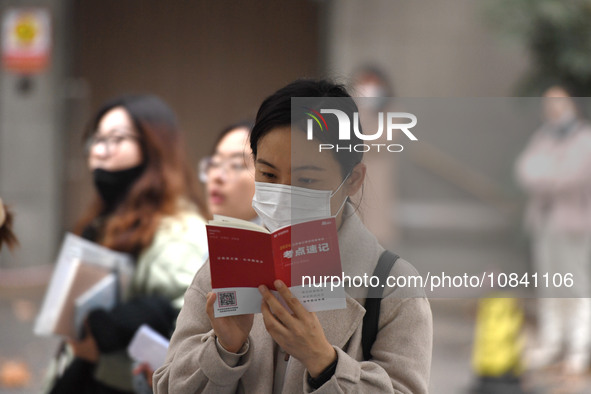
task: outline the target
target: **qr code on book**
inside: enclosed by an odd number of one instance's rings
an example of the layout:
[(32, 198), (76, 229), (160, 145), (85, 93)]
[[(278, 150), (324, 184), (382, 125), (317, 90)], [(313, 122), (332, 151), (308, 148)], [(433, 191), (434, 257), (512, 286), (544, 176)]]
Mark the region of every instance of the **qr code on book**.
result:
[(221, 307), (237, 306), (236, 298), (236, 294), (235, 290), (230, 292), (219, 292), (217, 296), (218, 296), (218, 306)]

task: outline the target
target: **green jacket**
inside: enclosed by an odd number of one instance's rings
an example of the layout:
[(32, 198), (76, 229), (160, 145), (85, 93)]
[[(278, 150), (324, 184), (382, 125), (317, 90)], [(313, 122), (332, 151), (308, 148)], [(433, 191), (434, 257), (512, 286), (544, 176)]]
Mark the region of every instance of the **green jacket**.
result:
[(184, 293), (191, 283), (195, 274), (208, 257), (207, 246), (207, 239), (204, 219), (195, 213), (185, 213), (180, 217), (168, 217), (163, 219), (150, 247), (141, 253), (138, 259), (130, 290), (129, 297), (159, 294), (171, 300), (174, 307), (178, 309), (182, 308)]
[[(192, 212), (186, 212), (178, 217), (168, 217), (163, 219), (150, 247), (143, 251), (138, 258), (128, 297), (131, 298), (139, 296), (159, 294), (171, 300), (174, 307), (180, 309), (183, 303), (184, 293), (191, 283), (195, 274), (208, 257), (205, 222), (202, 217)], [(132, 390), (131, 360), (127, 355), (127, 350), (110, 354), (101, 355), (95, 371), (95, 378), (104, 383), (122, 390)]]

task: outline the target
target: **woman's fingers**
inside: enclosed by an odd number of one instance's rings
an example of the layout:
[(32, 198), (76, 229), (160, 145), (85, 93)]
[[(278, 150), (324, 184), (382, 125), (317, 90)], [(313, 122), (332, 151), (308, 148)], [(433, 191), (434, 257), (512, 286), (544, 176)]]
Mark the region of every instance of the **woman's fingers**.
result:
[(228, 316), (216, 318), (214, 312), (214, 304), (216, 300), (216, 295), (213, 291), (207, 294), (206, 303), (206, 311), (213, 329), (218, 341), (223, 348), (236, 354), (246, 341), (252, 327), (253, 321), (253, 315)]
[(275, 316), (277, 320), (287, 327), (292, 328), (294, 324), (294, 318), (289, 311), (285, 309), (278, 299), (273, 295), (265, 285), (259, 286), (259, 290), (263, 298), (262, 306), (266, 304), (269, 308), (271, 313)]
[(304, 364), (310, 371), (314, 371), (316, 375), (334, 361), (336, 354), (331, 344), (327, 341), (322, 328), (315, 314), (307, 311), (299, 301), (293, 295), (284, 283), (276, 280), (275, 286), (288, 307), (294, 311), (295, 315), (290, 314), (287, 309), (263, 284), (258, 288), (263, 297), (261, 309), (265, 326), (268, 332), (281, 348)]
[(216, 297), (216, 294), (213, 292), (211, 292), (207, 294), (206, 305), (206, 311), (211, 323), (213, 323), (214, 319), (215, 319), (214, 312), (214, 305)]
[(269, 306), (266, 302), (262, 302), (261, 311), (263, 316), (263, 320), (268, 332), (274, 337), (278, 335), (284, 338), (289, 332), (288, 328), (284, 326), (284, 324), (276, 318), (276, 317), (272, 312)]
[(288, 287), (280, 280), (276, 280), (274, 283), (275, 287), (286, 303), (289, 307), (299, 319), (306, 319), (309, 313), (297, 298), (293, 295)]

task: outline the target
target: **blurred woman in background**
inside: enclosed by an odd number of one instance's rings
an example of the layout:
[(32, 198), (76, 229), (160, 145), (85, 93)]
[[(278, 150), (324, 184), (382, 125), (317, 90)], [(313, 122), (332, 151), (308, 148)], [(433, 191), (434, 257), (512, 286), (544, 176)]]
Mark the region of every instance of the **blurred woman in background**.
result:
[(204, 223), (205, 205), (197, 198), (196, 181), (186, 160), (183, 139), (173, 112), (160, 98), (149, 95), (119, 97), (106, 103), (94, 116), (86, 136), (88, 163), (97, 193), (97, 197), (78, 224), (77, 231), (82, 237), (117, 251), (131, 254), (136, 262), (128, 297), (111, 311), (98, 310), (91, 313), (87, 319), (87, 332), (82, 341), (68, 340), (73, 356), (66, 369), (53, 386), (52, 393), (133, 393), (131, 363), (125, 351), (139, 325), (147, 324), (163, 335), (170, 336), (178, 310), (182, 307), (184, 293), (207, 254), (207, 242)]
[(256, 220), (258, 216), (252, 207), (252, 198), (254, 194), (254, 164), (249, 143), (249, 136), (252, 125), (248, 122), (240, 122), (224, 128), (218, 137), (210, 156), (203, 158), (200, 163), (200, 180), (205, 183), (206, 187), (208, 208), (211, 213), (232, 217), (244, 220)]
[[(258, 217), (252, 206), (252, 198), (254, 194), (254, 167), (252, 153), (249, 144), (249, 135), (253, 124), (245, 121), (230, 125), (223, 129), (217, 138), (210, 155), (202, 159), (199, 164), (199, 178), (206, 185), (207, 201), (210, 214), (215, 215), (223, 215), (245, 220), (258, 222)], [(134, 374), (144, 374), (147, 378), (148, 383), (151, 387), (153, 371), (147, 363), (142, 363), (134, 370)]]
[(591, 127), (582, 114), (573, 95), (564, 86), (552, 86), (544, 93), (544, 123), (532, 137), (516, 162), (516, 178), (529, 197), (526, 215), (526, 225), (532, 236), (533, 264), (542, 279), (544, 273), (553, 279), (555, 274), (571, 274), (574, 281), (573, 287), (564, 286), (551, 291), (550, 287), (539, 286), (538, 310), (539, 344), (528, 356), (529, 367), (533, 369), (545, 367), (564, 357), (564, 370), (567, 374), (580, 375), (586, 372), (590, 364), (591, 340), (591, 297), (590, 267), (591, 261)]

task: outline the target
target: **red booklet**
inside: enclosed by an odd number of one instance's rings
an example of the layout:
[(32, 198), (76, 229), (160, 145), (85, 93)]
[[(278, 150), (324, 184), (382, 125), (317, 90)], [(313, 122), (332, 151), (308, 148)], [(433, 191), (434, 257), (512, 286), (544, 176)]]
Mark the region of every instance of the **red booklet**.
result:
[(275, 292), (274, 280), (281, 279), (309, 310), (314, 311), (345, 308), (345, 297), (343, 288), (332, 286), (331, 277), (341, 277), (342, 273), (337, 232), (334, 218), (321, 219), (297, 224), (279, 229), (271, 234), (264, 228), (253, 223), (232, 218), (217, 216), (207, 226), (212, 287), (217, 294), (215, 309), (216, 316), (225, 316), (260, 312), (261, 298), (258, 288), (262, 283)]

